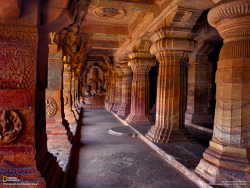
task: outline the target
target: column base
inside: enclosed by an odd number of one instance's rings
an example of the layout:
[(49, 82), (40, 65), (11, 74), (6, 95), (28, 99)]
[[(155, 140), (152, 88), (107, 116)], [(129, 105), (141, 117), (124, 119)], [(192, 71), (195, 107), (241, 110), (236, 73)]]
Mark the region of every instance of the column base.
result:
[(105, 102), (105, 106), (107, 110), (107, 111), (111, 112), (112, 108), (113, 108), (113, 104), (110, 100), (106, 100)]
[(185, 124), (190, 125), (192, 125), (193, 124), (202, 126), (203, 125), (207, 127), (208, 126), (213, 127), (213, 118), (211, 114), (191, 114), (186, 112), (185, 115)]
[(250, 148), (244, 148), (232, 146), (223, 145), (215, 142), (211, 139), (209, 148), (203, 153), (203, 158), (198, 165), (195, 170), (196, 173), (203, 177), (207, 180), (212, 183), (224, 183), (226, 187), (226, 185), (230, 183), (234, 183), (234, 185), (241, 186), (237, 183), (245, 184), (245, 186), (250, 184), (250, 167), (249, 160), (250, 160), (249, 156)]
[(113, 111), (117, 112), (120, 108), (121, 107), (121, 103), (117, 102), (115, 103), (114, 104), (112, 108), (112, 112)]
[(126, 119), (126, 122), (130, 124), (150, 124), (154, 123), (154, 119), (149, 115), (140, 116), (138, 115), (134, 115), (130, 114)]
[(159, 127), (155, 125), (151, 127), (151, 128), (146, 135), (147, 138), (153, 142), (159, 143), (163, 143), (180, 142), (185, 142), (189, 141), (188, 138), (189, 137), (190, 137), (189, 131), (188, 130), (187, 132), (185, 128), (185, 133), (178, 129), (171, 130), (168, 128), (159, 128)]
[(126, 104), (124, 104), (122, 103), (120, 108), (119, 109), (117, 114), (123, 116), (128, 116), (130, 113), (131, 106)]

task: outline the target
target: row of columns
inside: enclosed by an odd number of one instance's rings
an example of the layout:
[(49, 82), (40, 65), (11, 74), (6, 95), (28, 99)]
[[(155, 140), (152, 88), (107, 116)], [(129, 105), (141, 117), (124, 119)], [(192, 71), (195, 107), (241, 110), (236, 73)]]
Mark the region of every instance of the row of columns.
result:
[(59, 165), (65, 173), (70, 159), (70, 155), (73, 142), (75, 137), (77, 126), (77, 119), (78, 121), (81, 105), (79, 100), (78, 85), (78, 78), (71, 69), (71, 65), (63, 61), (62, 50), (58, 50), (58, 45), (54, 43), (49, 44), (48, 69), (48, 86), (46, 90), (46, 125), (47, 141), (48, 151), (56, 157)]
[[(217, 29), (224, 40), (224, 44), (221, 50), (216, 75), (216, 106), (215, 113), (213, 137), (208, 148), (203, 155), (203, 157), (196, 169), (196, 172), (211, 182), (242, 180), (250, 181), (249, 168), (250, 133), (249, 124), (249, 95), (250, 87), (249, 78), (250, 48), (250, 41), (249, 36), (250, 30), (249, 23), (250, 17), (248, 8), (250, 5), (249, 1), (239, 0), (241, 1), (223, 1), (214, 6), (210, 11), (208, 15), (208, 22)], [(196, 42), (186, 38), (181, 38), (177, 29), (172, 33), (166, 28), (162, 28), (154, 33), (151, 38), (152, 42), (150, 53), (155, 55), (159, 63), (159, 70), (157, 88), (156, 121), (146, 135), (147, 138), (154, 142), (165, 143), (187, 141), (186, 132), (184, 126), (184, 119), (185, 91), (185, 63), (196, 46)], [(146, 58), (140, 55), (131, 53), (129, 62), (120, 64), (124, 74), (122, 81), (122, 105), (118, 111), (118, 115), (127, 115), (126, 121), (131, 124), (146, 124), (154, 122), (149, 114), (149, 79), (148, 74), (150, 69), (154, 64), (153, 58)], [(207, 111), (201, 112), (200, 120), (210, 122), (210, 117)], [(129, 108), (130, 104), (130, 113), (124, 111), (125, 106)], [(198, 57), (194, 57), (199, 61), (205, 61)], [(127, 70), (131, 67), (133, 74)], [(129, 100), (131, 90), (131, 101)], [(180, 27), (179, 31), (183, 32)]]

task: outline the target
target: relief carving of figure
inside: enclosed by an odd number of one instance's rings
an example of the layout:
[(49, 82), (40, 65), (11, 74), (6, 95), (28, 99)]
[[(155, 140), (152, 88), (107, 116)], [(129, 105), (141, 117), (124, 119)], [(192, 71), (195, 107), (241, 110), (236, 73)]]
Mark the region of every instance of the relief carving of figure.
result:
[(91, 78), (89, 80), (88, 84), (85, 84), (84, 87), (84, 91), (85, 95), (95, 96), (98, 95), (102, 95), (106, 92), (105, 91), (103, 87), (104, 83), (103, 82), (99, 77), (97, 68), (93, 68)]
[(11, 110), (7, 111), (3, 110), (4, 111), (0, 111), (0, 143), (8, 143), (14, 140), (18, 135), (22, 128), (22, 123), (17, 113)]
[(90, 92), (91, 95), (94, 96), (98, 93), (101, 92), (102, 88), (102, 84), (100, 79), (98, 77), (98, 73), (97, 69), (93, 69), (92, 74), (92, 78), (89, 80)]

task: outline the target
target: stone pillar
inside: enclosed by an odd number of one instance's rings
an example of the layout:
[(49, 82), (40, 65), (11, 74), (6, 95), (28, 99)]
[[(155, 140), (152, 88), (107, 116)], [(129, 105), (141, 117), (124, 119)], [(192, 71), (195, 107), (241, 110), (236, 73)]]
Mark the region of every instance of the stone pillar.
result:
[(78, 78), (79, 77), (75, 76), (74, 90), (74, 99), (75, 97), (74, 105), (77, 110), (78, 108), (78, 104), (77, 106), (78, 102)]
[(129, 115), (126, 119), (127, 122), (131, 124), (150, 124), (154, 122), (153, 118), (151, 117), (149, 113), (150, 107), (150, 99), (149, 97), (150, 91), (149, 72), (152, 66), (154, 66), (156, 62), (155, 60), (149, 57), (142, 57), (138, 54), (131, 53), (130, 56), (131, 59), (129, 60), (128, 64), (131, 68), (133, 72), (132, 88), (131, 93), (131, 110)]
[(55, 153), (53, 151), (53, 147), (60, 146), (70, 147), (70, 143), (69, 143), (66, 130), (62, 123), (62, 103), (61, 105), (62, 97), (62, 72), (63, 66), (62, 57), (62, 53), (61, 51), (57, 52), (57, 44), (50, 44), (49, 47), (48, 70), (48, 86), (46, 90), (46, 130), (48, 141), (48, 148), (51, 153)]
[[(18, 183), (36, 183), (38, 187), (45, 187), (46, 185), (44, 178), (42, 178), (40, 173), (37, 169), (37, 166), (44, 167), (42, 164), (43, 160), (47, 154), (47, 143), (45, 128), (45, 106), (44, 108), (45, 95), (44, 91), (45, 85), (45, 80), (40, 77), (41, 76), (37, 69), (46, 59), (46, 45), (38, 44), (38, 29), (35, 27), (12, 26), (0, 25), (0, 154), (1, 158), (0, 163), (0, 186), (2, 185), (3, 181), (2, 177), (17, 177), (19, 181)], [(45, 48), (43, 53), (40, 48), (41, 46)], [(38, 87), (37, 82), (43, 83)], [(46, 72), (42, 70), (40, 71), (46, 75)], [(46, 70), (46, 61), (45, 63), (45, 70)], [(39, 56), (41, 59), (37, 60)], [(39, 114), (37, 113), (41, 110)]]
[(69, 122), (64, 124), (68, 124), (71, 132), (75, 135), (77, 125), (72, 111), (71, 110), (72, 103), (71, 96), (71, 75), (70, 64), (68, 64), (64, 63), (63, 78), (63, 93), (64, 109), (65, 119)]
[(156, 120), (155, 126), (154, 124), (146, 135), (152, 141), (161, 143), (181, 141), (187, 141), (187, 139), (183, 132), (179, 129), (183, 129), (181, 122), (180, 123), (181, 118), (180, 117), (182, 106), (180, 106), (182, 98), (181, 97), (181, 80), (183, 80), (181, 71), (188, 57), (189, 51), (193, 50), (195, 45), (194, 41), (186, 39), (174, 38), (159, 38), (159, 33), (157, 32), (151, 37), (154, 39), (150, 51), (151, 53), (156, 55), (156, 57), (159, 62), (159, 70), (157, 88)]
[(246, 181), (245, 186), (250, 185), (250, 176), (249, 172), (250, 166), (250, 123), (250, 76), (250, 40), (249, 36), (250, 30), (250, 16), (249, 12), (250, 2), (249, 0), (224, 0), (212, 7), (208, 14), (208, 22), (217, 29), (224, 40), (224, 44), (220, 52), (216, 75), (216, 104), (213, 136), (208, 149), (204, 152), (203, 157), (196, 169), (196, 172), (208, 180), (213, 183), (224, 181)]
[(210, 87), (209, 89), (209, 78), (208, 80), (209, 69), (207, 64), (209, 63), (208, 55), (206, 54), (197, 54), (197, 52), (193, 52), (195, 53), (190, 54), (189, 58), (188, 79), (187, 105), (187, 107), (185, 115), (185, 121), (187, 125), (191, 125), (194, 124), (199, 125), (212, 126), (213, 124), (212, 116), (211, 111), (211, 102), (208, 98), (209, 93), (212, 88)]
[(117, 70), (116, 71), (115, 76), (116, 76), (115, 81), (115, 97), (114, 95), (115, 100), (112, 110), (117, 112), (119, 109), (121, 105), (122, 91), (122, 75), (123, 75), (122, 71), (119, 67), (115, 69)]
[(122, 99), (121, 103), (122, 102), (118, 112), (118, 115), (124, 116), (128, 116), (130, 114), (131, 104), (131, 92), (132, 84), (133, 74), (131, 69), (128, 65), (128, 61), (124, 61), (124, 62), (120, 64), (120, 68), (121, 68), (123, 72), (122, 81)]
[(112, 110), (115, 99), (114, 97), (115, 91), (115, 78), (114, 80), (115, 75), (113, 70), (108, 71), (110, 72), (109, 77), (109, 97), (105, 105), (107, 110), (111, 112), (111, 110)]
[(73, 71), (72, 69), (71, 75), (71, 79), (70, 83), (71, 81), (70, 86), (70, 94), (72, 102), (71, 105), (71, 109), (74, 110), (75, 109), (74, 105), (75, 101), (74, 91), (75, 83), (75, 76)]

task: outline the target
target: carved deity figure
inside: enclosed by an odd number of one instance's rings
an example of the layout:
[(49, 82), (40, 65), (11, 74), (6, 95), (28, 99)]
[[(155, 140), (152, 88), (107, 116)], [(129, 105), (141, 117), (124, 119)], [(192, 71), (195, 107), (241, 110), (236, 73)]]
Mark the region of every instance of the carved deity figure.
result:
[(15, 112), (11, 110), (7, 112), (4, 110), (5, 111), (0, 111), (0, 142), (2, 142), (6, 143), (10, 142), (16, 138), (22, 127), (22, 124), (20, 119), (16, 112)]
[(100, 79), (98, 77), (98, 72), (96, 68), (94, 68), (92, 72), (92, 78), (89, 80), (90, 92), (91, 95), (94, 96), (102, 91), (102, 83)]

